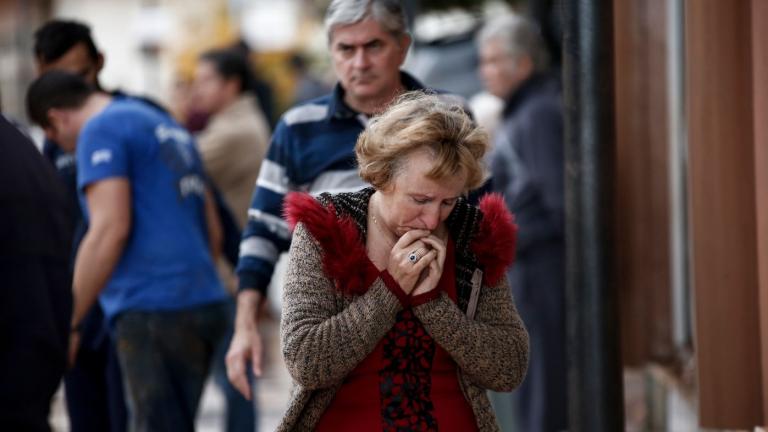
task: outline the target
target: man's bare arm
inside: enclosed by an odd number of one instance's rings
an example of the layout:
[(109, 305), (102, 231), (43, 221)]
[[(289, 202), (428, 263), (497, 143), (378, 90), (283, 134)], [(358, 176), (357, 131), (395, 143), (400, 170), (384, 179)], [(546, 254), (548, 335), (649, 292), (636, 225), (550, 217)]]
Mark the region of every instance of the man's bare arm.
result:
[(80, 323), (106, 284), (121, 256), (131, 229), (131, 190), (129, 180), (125, 178), (110, 178), (90, 184), (85, 191), (89, 216), (89, 227), (78, 250), (75, 266), (73, 284), (74, 304), (72, 322), (73, 327)]

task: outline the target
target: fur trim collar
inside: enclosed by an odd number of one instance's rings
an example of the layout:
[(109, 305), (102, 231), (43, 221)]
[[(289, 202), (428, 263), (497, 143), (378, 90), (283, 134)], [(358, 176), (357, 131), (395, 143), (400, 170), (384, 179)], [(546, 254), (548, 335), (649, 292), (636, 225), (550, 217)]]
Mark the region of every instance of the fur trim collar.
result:
[(508, 211), (501, 195), (496, 193), (483, 195), (479, 203), (479, 207), (484, 217), (479, 225), (479, 229), (475, 237), (471, 242), (470, 247), (484, 271), (484, 276), (486, 280), (486, 284), (493, 285), (497, 283), (505, 273), (506, 269), (514, 262), (517, 234), (517, 227), (514, 223), (512, 214)]
[(323, 267), (325, 272), (336, 284), (337, 289), (346, 294), (362, 294), (366, 291), (369, 284), (379, 274), (378, 270), (368, 259), (364, 244), (359, 231), (352, 219), (348, 216), (337, 217), (335, 207), (331, 202), (325, 207), (309, 194), (292, 192), (285, 197), (284, 215), (292, 231), (298, 222), (302, 222), (322, 248), (323, 254)]
[[(334, 280), (338, 289), (347, 294), (363, 294), (369, 285), (377, 276), (379, 272), (367, 257), (364, 242), (364, 223), (357, 214), (357, 222), (352, 216), (335, 207), (333, 201), (324, 197), (325, 205), (308, 194), (294, 192), (285, 196), (284, 215), (291, 229), (301, 221), (323, 249), (323, 268), (327, 275)], [(503, 276), (506, 269), (514, 261), (517, 228), (500, 194), (487, 194), (481, 199), (478, 207), (482, 215), (468, 244), (470, 252), (475, 255), (478, 265), (483, 269), (486, 286), (496, 284)], [(464, 202), (460, 205), (471, 207)]]

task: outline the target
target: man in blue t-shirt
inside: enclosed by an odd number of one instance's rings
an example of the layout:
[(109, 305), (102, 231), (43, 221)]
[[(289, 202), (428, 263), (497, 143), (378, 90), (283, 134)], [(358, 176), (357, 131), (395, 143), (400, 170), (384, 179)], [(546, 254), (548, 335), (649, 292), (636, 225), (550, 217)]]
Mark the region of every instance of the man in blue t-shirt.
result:
[[(109, 337), (107, 324), (101, 307), (97, 302), (92, 306), (76, 336), (80, 339), (77, 354), (66, 374), (64, 383), (69, 421), (72, 432), (122, 432), (126, 431), (127, 413), (123, 393), (121, 374), (113, 341)], [(62, 70), (80, 75), (98, 90), (103, 90), (99, 77), (106, 60), (92, 37), (90, 28), (84, 23), (72, 20), (53, 19), (48, 21), (34, 32), (34, 57), (37, 73), (41, 74), (53, 70)], [(74, 255), (87, 228), (78, 204), (76, 161), (73, 153), (66, 152), (49, 139), (43, 142), (43, 153), (55, 167), (67, 189), (76, 211), (72, 262), (74, 266)], [(234, 216), (214, 187), (212, 187), (224, 233), (223, 255), (233, 267), (237, 264), (240, 230)], [(252, 417), (253, 407), (234, 396), (227, 399), (226, 413), (227, 419)], [(143, 96), (129, 95), (156, 106), (165, 111), (163, 107)], [(109, 95), (123, 97), (127, 96), (119, 90), (108, 90)], [(222, 348), (228, 347), (228, 340), (222, 340)], [(248, 430), (246, 425), (241, 429), (227, 429), (231, 431)], [(233, 388), (228, 388), (226, 394), (233, 394)]]
[(27, 95), (29, 117), (44, 129), (47, 137), (69, 151), (76, 150), (78, 186), (82, 208), (89, 226), (77, 254), (73, 284), (74, 300), (72, 328), (76, 329), (93, 302), (98, 298), (113, 329), (129, 402), (132, 430), (193, 429), (195, 412), (214, 349), (223, 332), (226, 318), (225, 293), (214, 270), (213, 259), (219, 252), (221, 234), (211, 193), (207, 188), (200, 159), (190, 135), (165, 112), (136, 99), (114, 97), (96, 90), (77, 75), (55, 70), (43, 75), (32, 84)]

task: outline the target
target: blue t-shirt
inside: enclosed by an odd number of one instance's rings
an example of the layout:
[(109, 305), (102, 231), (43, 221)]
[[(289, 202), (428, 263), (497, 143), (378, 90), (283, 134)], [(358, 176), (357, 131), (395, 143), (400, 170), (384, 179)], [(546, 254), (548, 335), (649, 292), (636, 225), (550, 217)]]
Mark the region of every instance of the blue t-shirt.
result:
[(226, 294), (218, 278), (210, 255), (204, 211), (205, 183), (202, 164), (191, 136), (166, 113), (136, 99), (115, 98), (105, 109), (86, 123), (79, 136), (77, 150), (78, 189), (84, 214), (88, 218), (84, 189), (90, 184), (109, 178), (121, 177), (130, 180), (132, 209), (131, 232), (120, 259), (100, 297), (100, 301), (107, 317), (112, 321), (119, 313), (130, 310), (178, 310), (223, 300)]

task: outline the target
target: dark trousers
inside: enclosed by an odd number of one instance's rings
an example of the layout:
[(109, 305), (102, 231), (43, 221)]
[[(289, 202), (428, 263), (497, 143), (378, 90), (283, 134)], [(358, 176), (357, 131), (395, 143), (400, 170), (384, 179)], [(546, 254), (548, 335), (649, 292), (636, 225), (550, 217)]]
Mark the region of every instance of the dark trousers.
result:
[(568, 426), (567, 417), (567, 392), (565, 320), (564, 292), (565, 286), (565, 264), (563, 243), (558, 241), (532, 247), (523, 254), (519, 255), (509, 274), (510, 281), (516, 305), (529, 333), (530, 341), (530, 352), (528, 372), (522, 384), (513, 394), (514, 409), (519, 430), (527, 432), (552, 432), (566, 430)]
[(96, 303), (86, 317), (81, 343), (75, 363), (65, 376), (65, 387), (67, 408), (72, 432), (125, 432), (127, 428), (127, 410), (124, 398), (121, 374), (115, 347), (109, 335), (104, 317), (100, 305)]
[(129, 430), (133, 432), (194, 431), (195, 416), (202, 391), (212, 363), (215, 350), (226, 330), (227, 304), (222, 302), (176, 311), (132, 311), (121, 314), (115, 321), (115, 338), (130, 415)]
[(224, 432), (252, 432), (256, 430), (258, 416), (257, 400), (254, 379), (252, 387), (254, 397), (249, 401), (230, 383), (227, 376), (225, 358), (234, 332), (235, 300), (230, 298), (227, 302), (227, 308), (228, 316), (226, 333), (219, 346), (216, 353), (213, 368), (213, 375), (214, 381), (224, 394), (226, 402), (226, 412)]
[(21, 256), (11, 258), (0, 256), (0, 342), (0, 431), (49, 431), (48, 417), (52, 398), (58, 387), (65, 370), (71, 308), (71, 280), (66, 260), (54, 260)]

